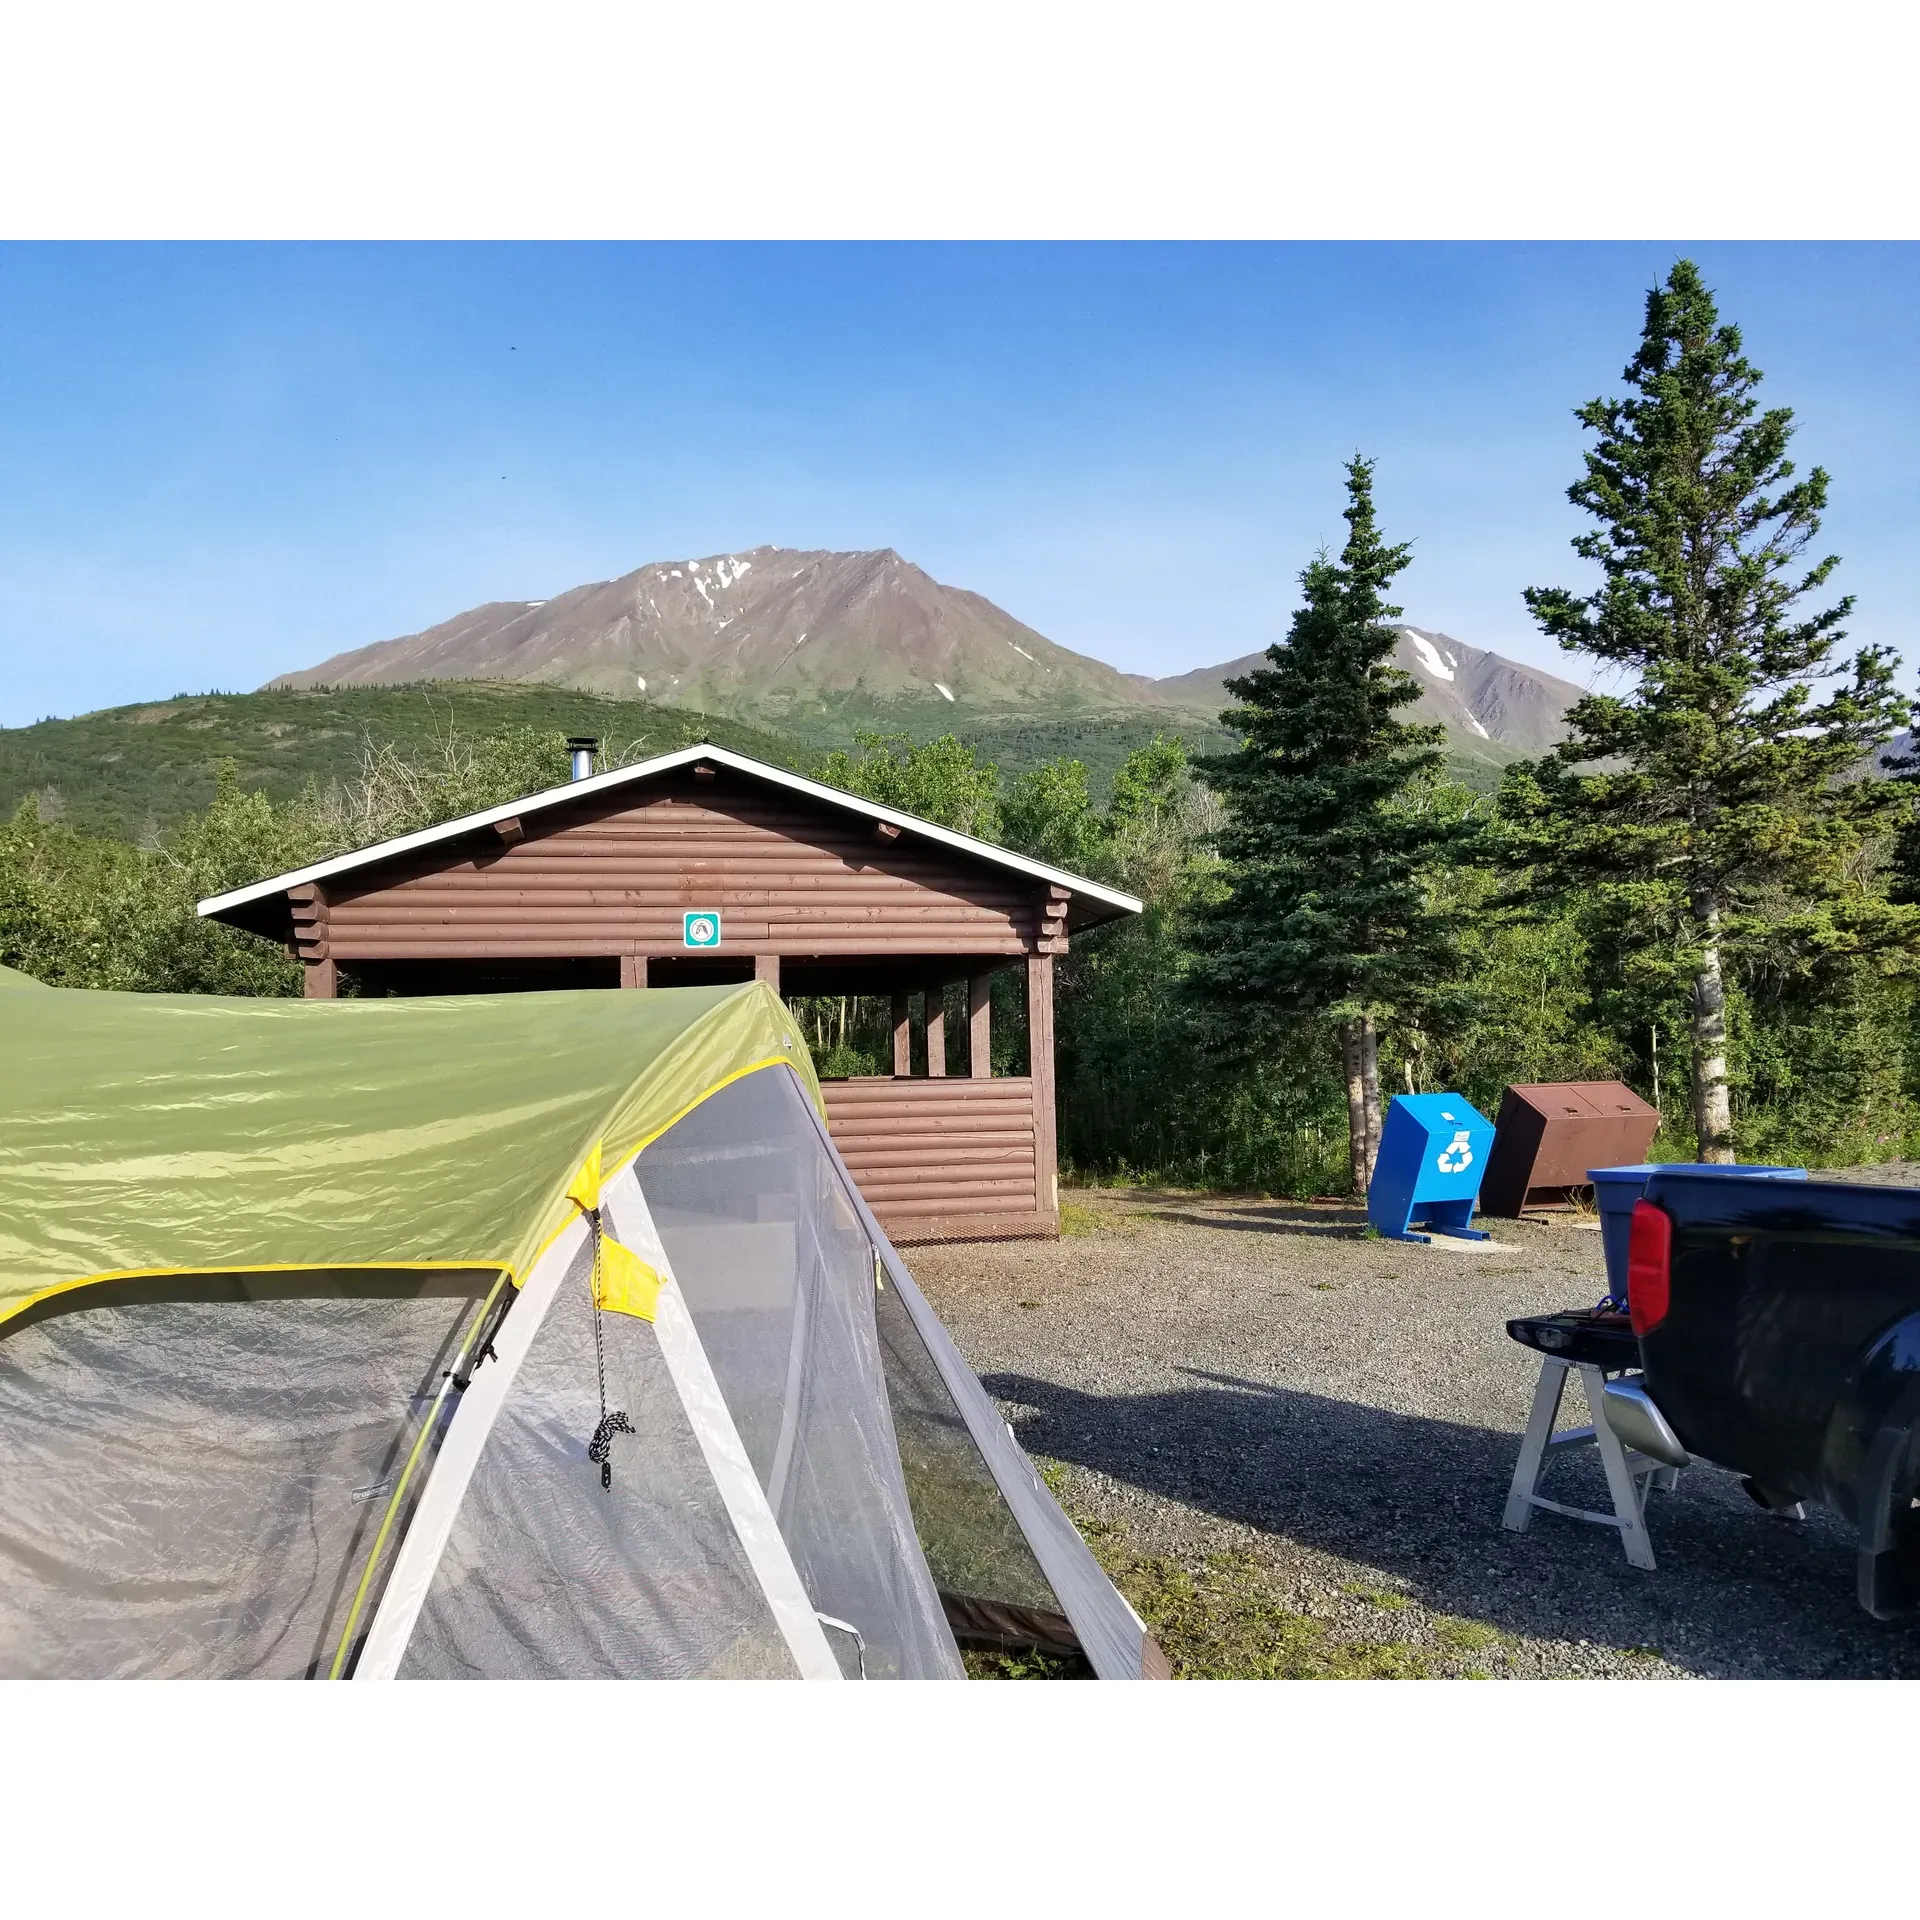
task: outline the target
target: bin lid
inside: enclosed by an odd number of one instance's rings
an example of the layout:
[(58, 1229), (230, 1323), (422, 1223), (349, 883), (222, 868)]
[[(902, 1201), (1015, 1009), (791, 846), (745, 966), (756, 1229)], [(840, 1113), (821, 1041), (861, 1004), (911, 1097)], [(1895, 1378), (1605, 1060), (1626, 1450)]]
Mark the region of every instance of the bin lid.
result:
[(1710, 1176), (1806, 1178), (1805, 1168), (1773, 1165), (1702, 1163), (1650, 1163), (1588, 1170), (1588, 1180), (1597, 1186), (1630, 1183), (1642, 1185), (1654, 1174)]
[(1578, 1121), (1617, 1119), (1623, 1116), (1656, 1117), (1656, 1110), (1621, 1081), (1589, 1081), (1585, 1082), (1511, 1083), (1503, 1093), (1503, 1106), (1509, 1102), (1530, 1109), (1546, 1117)]
[(1430, 1132), (1442, 1128), (1475, 1128), (1490, 1133), (1494, 1130), (1493, 1124), (1459, 1094), (1450, 1091), (1420, 1094), (1395, 1094), (1390, 1104), (1389, 1118), (1396, 1109)]

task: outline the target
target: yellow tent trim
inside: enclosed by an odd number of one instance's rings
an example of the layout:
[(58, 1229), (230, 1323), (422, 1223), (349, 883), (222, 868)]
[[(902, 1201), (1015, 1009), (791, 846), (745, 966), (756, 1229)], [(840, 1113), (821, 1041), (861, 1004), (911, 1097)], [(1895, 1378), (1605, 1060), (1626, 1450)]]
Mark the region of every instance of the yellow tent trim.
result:
[[(617, 1162), (609, 1174), (601, 1172), (599, 1164), (603, 1144), (597, 1139), (568, 1183), (563, 1198), (585, 1207), (575, 1189), (585, 1190), (590, 1168), (593, 1173), (594, 1207), (607, 1180), (625, 1170), (647, 1148), (700, 1105), (736, 1081), (769, 1067), (793, 1064), (791, 1056), (785, 1054), (766, 1057), (729, 1072), (690, 1100)], [(528, 1273), (573, 1221), (564, 1218), (539, 1244), (528, 1264)], [(520, 1277), (508, 1270), (516, 1288), (522, 1283)]]
[(111, 1270), (83, 1275), (48, 1286), (0, 1311), (0, 1325), (48, 1299), (84, 1287), (124, 1280), (274, 1273), (494, 1272), (518, 1286), (519, 1282), (511, 1267), (494, 1257), (468, 1260), (354, 1262), (322, 1260), (278, 1263), (256, 1262), (237, 1265), (202, 1265)]
[(795, 1064), (791, 1055), (781, 1054), (760, 1059), (731, 1071), (687, 1103), (645, 1137), (617, 1163), (613, 1170), (616, 1175), (638, 1158), (639, 1154), (705, 1101), (740, 1079), (773, 1066), (791, 1066)]
[[(492, 1271), (503, 1275), (518, 1290), (525, 1277), (508, 1262), (493, 1256), (467, 1259), (368, 1261), (315, 1260), (102, 1270), (57, 1282), (0, 1309), (0, 1326), (49, 1298), (86, 1286), (140, 1278), (188, 1278), (202, 1275), (311, 1272)], [(736, 1081), (769, 1067), (792, 1064), (792, 1056), (784, 1053), (754, 1061), (720, 1077), (653, 1130), (615, 1164), (612, 1175), (624, 1170), (650, 1145), (701, 1104)], [(607, 1177), (600, 1170), (601, 1143), (597, 1139), (569, 1181), (563, 1199), (594, 1207)], [(527, 1266), (528, 1273), (571, 1224), (571, 1217), (562, 1220), (539, 1244)], [(645, 1301), (647, 1309), (638, 1316), (650, 1319), (661, 1280), (653, 1274), (650, 1292), (644, 1283), (635, 1283), (631, 1297)], [(653, 1271), (628, 1250), (623, 1249), (649, 1275)], [(579, 1192), (591, 1190), (593, 1202), (580, 1201)], [(636, 1307), (616, 1307), (618, 1311), (639, 1312)]]

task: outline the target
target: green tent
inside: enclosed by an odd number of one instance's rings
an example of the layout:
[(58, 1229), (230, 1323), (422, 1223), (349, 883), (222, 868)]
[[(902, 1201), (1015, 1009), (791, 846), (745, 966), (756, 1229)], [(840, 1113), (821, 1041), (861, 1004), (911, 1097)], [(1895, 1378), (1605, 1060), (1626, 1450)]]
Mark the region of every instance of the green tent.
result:
[(965, 1649), (1038, 1648), (1104, 1677), (1137, 1677), (1158, 1661), (1152, 1643), (1046, 1492), (866, 1208), (827, 1136), (806, 1046), (775, 993), (761, 987), (316, 1002), (52, 991), (0, 991), (0, 1674), (522, 1675), (959, 1677)]

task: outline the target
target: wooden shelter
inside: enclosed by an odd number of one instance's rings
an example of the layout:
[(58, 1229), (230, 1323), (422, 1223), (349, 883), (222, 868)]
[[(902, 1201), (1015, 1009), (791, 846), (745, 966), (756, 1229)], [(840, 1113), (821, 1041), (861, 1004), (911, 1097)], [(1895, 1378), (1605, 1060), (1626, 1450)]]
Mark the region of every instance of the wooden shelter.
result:
[[(1129, 895), (736, 753), (705, 744), (599, 775), (201, 901), (200, 914), (283, 942), (305, 963), (308, 996), (334, 996), (343, 973), (369, 991), (452, 993), (574, 986), (630, 989), (763, 978), (784, 995), (883, 995), (892, 1003), (893, 1075), (823, 1082), (831, 1132), (870, 1205), (895, 1241), (1057, 1233), (1052, 966), (1075, 932), (1141, 909)], [(1010, 966), (1023, 970), (1030, 1056), (1023, 1076), (992, 1073), (990, 978)], [(966, 1075), (948, 1076), (945, 1003), (950, 985), (966, 982)]]

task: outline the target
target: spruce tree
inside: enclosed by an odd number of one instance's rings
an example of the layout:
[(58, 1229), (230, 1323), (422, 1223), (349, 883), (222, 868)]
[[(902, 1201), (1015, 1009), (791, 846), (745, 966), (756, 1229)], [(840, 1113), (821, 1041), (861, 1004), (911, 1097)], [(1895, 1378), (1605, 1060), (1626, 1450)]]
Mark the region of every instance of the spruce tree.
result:
[(1889, 652), (1871, 646), (1837, 659), (1850, 598), (1811, 612), (1798, 604), (1830, 580), (1838, 558), (1802, 559), (1818, 532), (1830, 482), (1819, 467), (1794, 478), (1791, 409), (1758, 410), (1760, 378), (1692, 262), (1682, 260), (1647, 298), (1641, 345), (1623, 375), (1630, 396), (1592, 401), (1576, 415), (1597, 437), (1568, 496), (1598, 523), (1572, 543), (1604, 576), (1596, 593), (1530, 588), (1524, 598), (1544, 633), (1624, 674), (1626, 685), (1581, 699), (1568, 713), (1569, 737), (1543, 762), (1511, 770), (1501, 800), (1514, 860), (1526, 863), (1537, 896), (1576, 890), (1624, 985), (1688, 1002), (1693, 1122), (1702, 1161), (1734, 1159), (1728, 1064), (1727, 989), (1742, 967), (1813, 970), (1915, 942), (1916, 910), (1889, 905), (1862, 877), (1903, 800), (1895, 784), (1872, 775), (1873, 756), (1903, 720)]
[(1423, 876), (1471, 831), (1465, 824), (1410, 803), (1441, 766), (1443, 728), (1409, 723), (1398, 716), (1420, 693), (1412, 677), (1392, 665), (1399, 609), (1384, 598), (1391, 582), (1408, 564), (1410, 548), (1385, 544), (1375, 523), (1370, 462), (1357, 457), (1347, 467), (1347, 541), (1337, 561), (1322, 553), (1300, 575), (1304, 598), (1285, 641), (1267, 649), (1268, 664), (1226, 684), (1238, 703), (1220, 718), (1243, 738), (1237, 751), (1195, 762), (1227, 807), (1227, 821), (1217, 837), (1230, 892), (1206, 914), (1189, 983), (1225, 1013), (1239, 1042), (1268, 1040), (1307, 1017), (1331, 1018), (1338, 1031), (1347, 1096), (1351, 1176), (1362, 1195), (1371, 1179), (1381, 1126), (1377, 1038), (1382, 1020), (1426, 1005), (1448, 968), (1448, 923), (1431, 909)]

